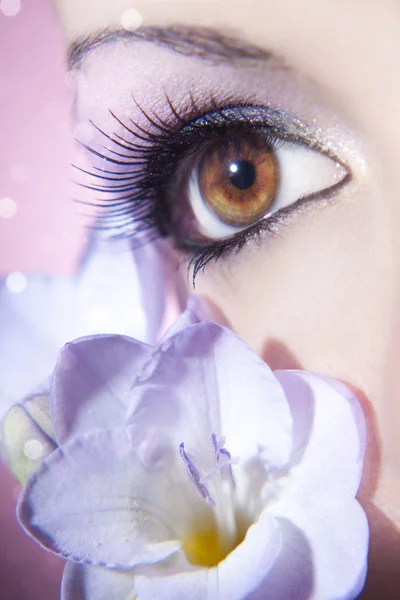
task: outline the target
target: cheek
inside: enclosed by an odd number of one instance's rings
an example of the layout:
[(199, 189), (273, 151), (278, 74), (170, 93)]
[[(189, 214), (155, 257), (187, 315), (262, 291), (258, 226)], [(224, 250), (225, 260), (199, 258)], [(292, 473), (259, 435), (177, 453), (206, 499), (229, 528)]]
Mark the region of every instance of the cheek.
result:
[(271, 239), (247, 249), (222, 268), (218, 264), (197, 280), (197, 291), (207, 296), (216, 304), (238, 334), (274, 367), (290, 366), (279, 362), (285, 356), (278, 351), (280, 345), (300, 367), (331, 373), (334, 377), (351, 378), (355, 385), (365, 384), (365, 378), (370, 370), (376, 370), (377, 363), (387, 352), (387, 332), (392, 325), (389, 312), (392, 299), (392, 279), (388, 260), (392, 252), (390, 240), (383, 227), (377, 227), (374, 203), (366, 201), (358, 202), (353, 198), (347, 203), (343, 201), (324, 210), (310, 211), (283, 231), (279, 239)]

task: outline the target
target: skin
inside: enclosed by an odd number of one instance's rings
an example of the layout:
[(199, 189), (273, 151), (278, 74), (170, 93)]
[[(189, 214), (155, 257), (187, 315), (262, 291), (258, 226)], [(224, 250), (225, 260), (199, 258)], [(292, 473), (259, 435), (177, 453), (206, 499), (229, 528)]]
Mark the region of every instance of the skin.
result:
[[(397, 598), (400, 587), (400, 573), (396, 573), (400, 558), (400, 444), (399, 440), (400, 410), (397, 370), (400, 359), (400, 240), (398, 233), (400, 222), (400, 171), (396, 162), (400, 152), (400, 79), (398, 75), (400, 5), (394, 1), (336, 0), (278, 0), (157, 2), (148, 0), (135, 5), (147, 25), (202, 25), (231, 30), (240, 37), (278, 54), (318, 90), (317, 121), (332, 137), (352, 170), (353, 182), (341, 191), (333, 201), (304, 211), (280, 229), (277, 237), (265, 237), (257, 244), (251, 243), (239, 253), (211, 265), (197, 279), (196, 292), (208, 299), (218, 320), (228, 324), (274, 368), (302, 368), (331, 375), (347, 383), (360, 398), (368, 421), (369, 437), (365, 473), (359, 497), (369, 517), (371, 532), (369, 576), (363, 598)], [(89, 0), (76, 7), (68, 0), (57, 2), (61, 21), (69, 38), (118, 22), (121, 13), (128, 3), (97, 0), (95, 12)], [(87, 69), (89, 84), (98, 103), (89, 102), (92, 93), (78, 88), (78, 119), (94, 118), (106, 120), (107, 90), (99, 84), (100, 62), (94, 54)], [(294, 109), (309, 116), (311, 108), (300, 103)], [(118, 87), (115, 93), (124, 95)]]

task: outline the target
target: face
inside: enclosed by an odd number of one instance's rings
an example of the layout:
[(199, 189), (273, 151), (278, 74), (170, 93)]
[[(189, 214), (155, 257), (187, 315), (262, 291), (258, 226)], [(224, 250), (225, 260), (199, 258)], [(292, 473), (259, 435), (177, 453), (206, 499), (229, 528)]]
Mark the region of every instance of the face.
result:
[[(154, 2), (137, 3), (137, 13), (124, 13), (126, 2), (96, 2), (96, 12), (80, 7), (75, 11), (67, 0), (59, 3), (61, 19), (69, 36), (92, 34), (100, 27), (119, 24), (131, 29), (143, 19), (144, 29), (109, 36), (107, 40), (75, 53), (72, 75), (76, 92), (76, 112), (80, 140), (90, 148), (91, 172), (110, 179), (88, 176), (84, 183), (105, 188), (104, 224), (122, 232), (135, 232), (152, 210), (152, 231), (165, 238), (170, 252), (179, 258), (183, 279), (190, 287), (195, 276), (196, 293), (208, 298), (215, 319), (228, 324), (274, 368), (302, 368), (335, 376), (353, 388), (362, 402), (369, 424), (369, 447), (361, 497), (372, 526), (370, 577), (365, 597), (376, 597), (376, 585), (385, 598), (397, 597), (400, 542), (396, 528), (400, 523), (400, 447), (398, 435), (400, 420), (397, 369), (399, 361), (400, 242), (397, 233), (400, 222), (400, 181), (396, 158), (400, 153), (400, 101), (398, 11), (392, 2), (281, 0)], [(206, 35), (200, 27), (213, 27), (218, 36)], [(117, 205), (119, 199), (130, 194), (129, 202)]]

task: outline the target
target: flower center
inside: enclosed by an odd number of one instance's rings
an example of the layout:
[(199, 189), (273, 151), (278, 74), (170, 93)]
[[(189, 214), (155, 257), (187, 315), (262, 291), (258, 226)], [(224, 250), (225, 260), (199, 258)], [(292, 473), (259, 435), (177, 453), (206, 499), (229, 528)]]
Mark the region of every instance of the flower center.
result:
[(181, 456), (186, 465), (188, 476), (202, 499), (210, 508), (210, 512), (197, 521), (182, 541), (185, 554), (191, 564), (199, 566), (211, 567), (216, 566), (233, 550), (243, 541), (248, 527), (244, 523), (237, 509), (235, 494), (236, 486), (232, 466), (238, 462), (238, 458), (232, 458), (229, 452), (223, 446), (225, 440), (217, 440), (216, 435), (212, 433), (210, 440), (213, 452), (213, 466), (205, 471), (201, 471), (188, 456), (183, 443), (181, 443), (179, 448)]

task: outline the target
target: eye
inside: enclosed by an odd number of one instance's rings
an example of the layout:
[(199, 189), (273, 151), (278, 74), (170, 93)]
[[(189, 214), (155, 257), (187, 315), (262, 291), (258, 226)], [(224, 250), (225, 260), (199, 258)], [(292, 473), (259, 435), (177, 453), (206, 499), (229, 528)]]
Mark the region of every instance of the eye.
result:
[(140, 239), (157, 236), (170, 237), (193, 269), (193, 280), (209, 261), (218, 259), (229, 252), (237, 252), (249, 241), (265, 232), (274, 233), (277, 225), (304, 205), (329, 197), (351, 178), (351, 173), (324, 139), (320, 131), (316, 133), (303, 122), (279, 110), (263, 106), (218, 106), (213, 102), (209, 112), (202, 110), (193, 102), (181, 112), (166, 97), (166, 104), (171, 111), (170, 115), (148, 114), (139, 109), (146, 122), (146, 126), (111, 113), (117, 128), (113, 133), (104, 132), (96, 124), (91, 123), (106, 141), (105, 145), (92, 148), (81, 142), (94, 156), (98, 166), (90, 173), (77, 167), (87, 178), (83, 186), (107, 196), (96, 203), (100, 212), (96, 227), (109, 229), (112, 235), (134, 235)]
[(192, 224), (190, 233), (192, 241), (211, 240), (222, 240), (240, 232), (255, 224), (261, 219), (267, 219), (280, 210), (287, 207), (301, 199), (329, 188), (346, 176), (346, 170), (340, 164), (321, 152), (302, 145), (283, 141), (271, 144), (267, 135), (259, 133), (241, 135), (237, 134), (215, 142), (202, 153), (190, 174), (187, 192), (188, 203), (193, 214)]

